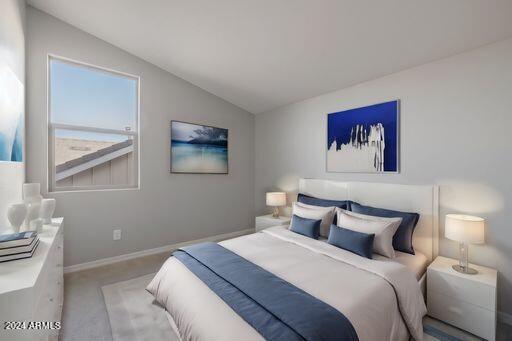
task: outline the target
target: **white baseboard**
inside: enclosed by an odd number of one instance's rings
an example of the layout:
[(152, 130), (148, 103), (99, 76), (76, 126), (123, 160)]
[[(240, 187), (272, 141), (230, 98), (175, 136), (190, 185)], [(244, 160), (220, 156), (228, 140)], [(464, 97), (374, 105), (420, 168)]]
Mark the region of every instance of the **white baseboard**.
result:
[(237, 231), (189, 241), (164, 246), (135, 252), (107, 258), (100, 259), (94, 261), (67, 266), (64, 269), (64, 273), (70, 273), (90, 269), (115, 263), (128, 260), (160, 253), (173, 251), (181, 247), (198, 243), (211, 241), (213, 242), (232, 238), (247, 234), (254, 233), (255, 229), (247, 229), (245, 230)]
[(512, 326), (512, 315), (504, 312), (499, 311), (498, 314), (498, 321), (505, 324)]

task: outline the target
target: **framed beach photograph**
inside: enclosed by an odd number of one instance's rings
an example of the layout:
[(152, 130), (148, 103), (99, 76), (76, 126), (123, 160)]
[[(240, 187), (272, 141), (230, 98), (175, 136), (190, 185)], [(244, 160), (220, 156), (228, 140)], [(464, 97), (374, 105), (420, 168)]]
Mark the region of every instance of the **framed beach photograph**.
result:
[(387, 102), (328, 114), (327, 121), (327, 172), (383, 173), (399, 173), (399, 100)]
[(177, 173), (214, 174), (228, 174), (228, 129), (173, 120), (170, 124), (170, 147), (171, 151), (170, 162), (170, 173)]

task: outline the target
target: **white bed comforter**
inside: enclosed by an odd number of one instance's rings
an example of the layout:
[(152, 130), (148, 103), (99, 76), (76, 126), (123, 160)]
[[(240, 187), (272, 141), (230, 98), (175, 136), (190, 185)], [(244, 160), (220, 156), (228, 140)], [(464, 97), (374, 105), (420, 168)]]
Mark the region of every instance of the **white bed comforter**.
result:
[[(291, 232), (284, 227), (272, 227), (261, 232), (224, 241), (219, 244), (323, 301), (343, 313), (352, 323), (361, 341), (390, 340), (408, 340), (410, 335), (416, 340), (423, 340), (422, 319), (427, 312), (420, 287), (413, 273), (399, 263), (367, 259), (321, 241), (316, 240)], [(178, 260), (171, 256), (165, 263), (147, 288), (157, 301), (165, 307), (174, 320), (181, 337), (185, 340), (262, 340), (261, 335), (248, 324)]]

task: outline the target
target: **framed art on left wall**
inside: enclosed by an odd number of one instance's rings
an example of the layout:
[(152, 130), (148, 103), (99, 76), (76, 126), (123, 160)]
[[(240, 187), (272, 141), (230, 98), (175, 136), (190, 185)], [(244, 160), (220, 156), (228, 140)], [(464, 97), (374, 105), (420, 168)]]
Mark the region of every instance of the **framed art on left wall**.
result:
[(23, 162), (23, 143), (24, 121), (24, 86), (11, 69), (2, 61), (0, 61), (0, 162)]
[(170, 169), (171, 173), (219, 174), (228, 174), (228, 129), (173, 120), (170, 124), (170, 147), (171, 151), (170, 160)]

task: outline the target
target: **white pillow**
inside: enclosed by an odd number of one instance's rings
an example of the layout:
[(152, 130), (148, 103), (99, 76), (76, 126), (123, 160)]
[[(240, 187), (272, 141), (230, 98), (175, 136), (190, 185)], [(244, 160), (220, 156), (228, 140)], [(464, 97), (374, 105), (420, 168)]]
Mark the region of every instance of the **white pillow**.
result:
[(399, 225), (402, 221), (402, 217), (382, 217), (363, 214), (350, 211), (336, 207), (336, 214), (339, 210), (340, 211), (351, 216), (363, 219), (374, 221), (379, 221), (394, 222), (399, 221)]
[(311, 205), (295, 202), (293, 205), (293, 212), (291, 213), (303, 218), (321, 220), (320, 231), (320, 236), (324, 237), (328, 237), (331, 224), (333, 223), (335, 212), (335, 207), (324, 207)]
[(370, 216), (347, 211), (338, 208), (336, 209), (337, 219), (337, 225), (344, 228), (368, 234), (375, 234), (375, 237), (373, 247), (374, 252), (389, 258), (394, 258), (395, 254), (393, 246), (393, 237), (403, 218), (386, 218)]

